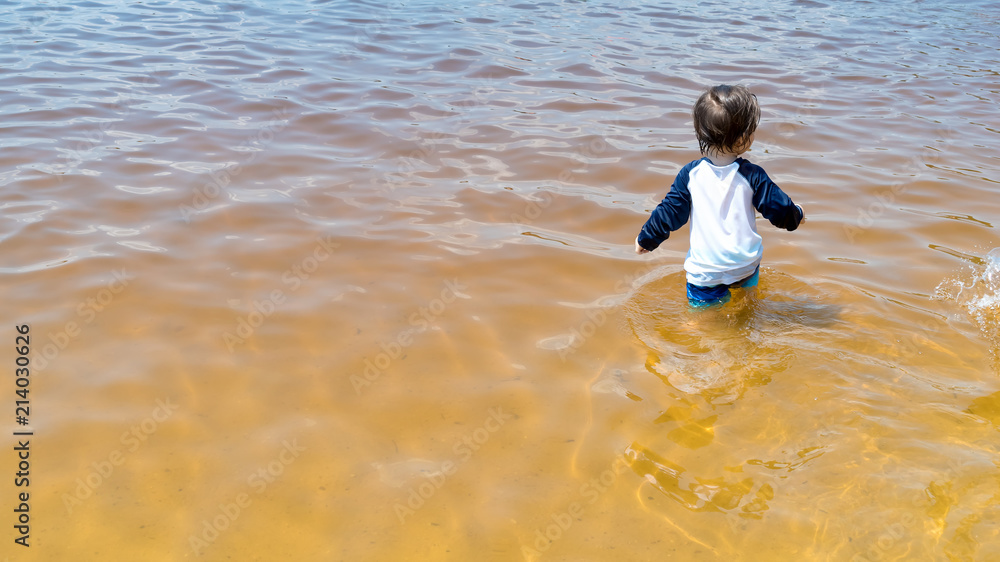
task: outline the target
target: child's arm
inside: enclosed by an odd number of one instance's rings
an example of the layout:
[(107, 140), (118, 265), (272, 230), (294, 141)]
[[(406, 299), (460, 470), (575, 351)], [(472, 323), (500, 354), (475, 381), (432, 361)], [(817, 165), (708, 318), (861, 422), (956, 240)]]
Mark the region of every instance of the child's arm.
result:
[(669, 237), (670, 232), (677, 230), (687, 222), (690, 216), (691, 204), (691, 197), (688, 188), (689, 171), (695, 162), (681, 169), (674, 181), (669, 192), (653, 211), (651, 215), (642, 228), (636, 240), (636, 254), (642, 254), (653, 251), (665, 240)]
[(774, 226), (790, 231), (795, 231), (804, 218), (804, 212), (801, 206), (797, 205), (770, 179), (762, 168), (745, 161), (740, 165), (740, 172), (750, 183), (754, 191), (752, 202), (754, 208), (760, 212), (763, 217), (771, 222)]

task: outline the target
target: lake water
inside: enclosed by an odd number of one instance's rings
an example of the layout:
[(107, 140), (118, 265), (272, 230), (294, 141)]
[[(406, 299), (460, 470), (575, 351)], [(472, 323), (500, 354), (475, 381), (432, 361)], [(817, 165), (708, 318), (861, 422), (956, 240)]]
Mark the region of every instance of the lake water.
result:
[[(0, 179), (3, 318), (11, 345), (18, 325), (30, 326), (30, 423), (15, 424), (15, 351), (7, 346), (3, 506), (30, 491), (30, 549), (15, 544), (17, 514), (6, 508), (2, 554), (14, 560), (860, 560), (1000, 560), (1000, 241), (1000, 119), (1000, 10), (994, 2), (909, 1), (639, 2), (201, 2), (178, 0), (137, 3), (71, 0), (63, 3), (6, 3), (2, 9)], [(806, 209), (807, 221), (794, 233), (757, 221), (766, 246), (759, 287), (712, 311), (691, 311), (683, 295), (687, 226), (649, 256), (635, 256), (632, 240), (681, 167), (698, 156), (689, 111), (701, 90), (716, 83), (746, 83), (759, 97), (763, 116), (749, 157)], [(17, 431), (31, 430), (30, 487), (15, 487)]]

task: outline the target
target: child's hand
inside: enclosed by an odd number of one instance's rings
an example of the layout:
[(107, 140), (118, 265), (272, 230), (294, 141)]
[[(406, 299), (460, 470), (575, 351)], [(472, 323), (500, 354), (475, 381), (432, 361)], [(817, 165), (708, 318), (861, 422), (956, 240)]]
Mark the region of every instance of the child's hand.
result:
[(639, 245), (638, 241), (638, 237), (637, 236), (635, 243), (635, 250), (636, 254), (642, 255), (643, 254), (651, 252)]
[(802, 218), (800, 222), (805, 222), (806, 218), (804, 212), (804, 210), (802, 206), (798, 204), (796, 204), (796, 206), (799, 210), (802, 215)]

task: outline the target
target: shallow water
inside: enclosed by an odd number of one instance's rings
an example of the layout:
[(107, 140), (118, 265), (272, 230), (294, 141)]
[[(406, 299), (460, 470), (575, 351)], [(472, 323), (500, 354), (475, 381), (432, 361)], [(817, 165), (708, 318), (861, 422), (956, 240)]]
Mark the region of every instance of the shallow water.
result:
[[(464, 4), (452, 2), (77, 2), (5, 5), (0, 20), (6, 47), (0, 54), (0, 200), (4, 317), (12, 343), (15, 325), (29, 324), (32, 338), (30, 548), (18, 547), (10, 509), (0, 553), (14, 560), (992, 560), (1000, 558), (1000, 365), (998, 192), (999, 13), (994, 3), (780, 1), (763, 10), (748, 2)], [(709, 312), (690, 310), (682, 293), (686, 227), (649, 256), (634, 256), (631, 242), (679, 168), (698, 156), (688, 114), (702, 88), (723, 82), (748, 84), (761, 99), (763, 118), (750, 154), (807, 211), (807, 222), (790, 234), (758, 221), (766, 246), (760, 286)], [(3, 506), (14, 502), (17, 457), (4, 458)]]

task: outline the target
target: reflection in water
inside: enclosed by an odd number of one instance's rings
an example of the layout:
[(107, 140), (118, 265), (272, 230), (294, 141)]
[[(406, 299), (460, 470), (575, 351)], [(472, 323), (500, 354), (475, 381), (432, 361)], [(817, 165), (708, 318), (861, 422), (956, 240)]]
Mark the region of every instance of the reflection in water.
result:
[(746, 464), (760, 466), (773, 470), (792, 472), (803, 467), (809, 462), (823, 455), (825, 447), (817, 446), (804, 448), (794, 453), (798, 459), (793, 461), (764, 460), (754, 459), (748, 460)]
[(743, 517), (760, 519), (768, 508), (768, 502), (774, 498), (774, 489), (768, 483), (758, 484), (751, 478), (732, 476), (702, 477), (691, 474), (683, 467), (666, 459), (649, 449), (637, 443), (633, 443), (626, 451), (632, 470), (674, 501), (692, 511), (719, 512), (733, 512)]
[(679, 445), (691, 449), (697, 449), (710, 444), (714, 437), (713, 425), (718, 419), (718, 415), (712, 415), (695, 420), (695, 406), (671, 406), (664, 413), (654, 420), (654, 423), (661, 424), (672, 422), (677, 422), (679, 426), (670, 431), (667, 435), (670, 440)]
[(645, 367), (666, 383), (684, 393), (701, 395), (714, 404), (727, 404), (736, 400), (749, 388), (768, 383), (772, 377), (784, 371), (802, 345), (802, 339), (814, 340), (817, 333), (831, 331), (842, 322), (839, 305), (825, 303), (829, 296), (791, 277), (765, 268), (758, 287), (747, 290), (735, 290), (732, 300), (720, 307), (698, 308), (689, 307), (684, 291), (684, 271), (651, 278), (636, 288), (625, 303), (626, 314), (633, 333), (649, 349)]

